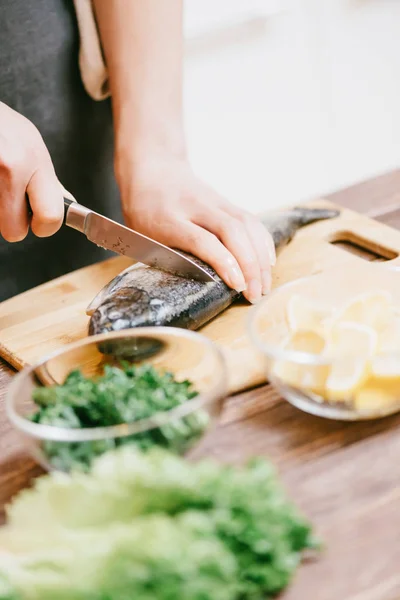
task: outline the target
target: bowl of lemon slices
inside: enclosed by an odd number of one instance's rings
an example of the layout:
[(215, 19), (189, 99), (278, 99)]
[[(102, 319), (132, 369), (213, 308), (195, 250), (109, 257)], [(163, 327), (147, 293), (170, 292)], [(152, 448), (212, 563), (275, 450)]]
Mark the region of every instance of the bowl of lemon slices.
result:
[(263, 356), (268, 379), (289, 402), (307, 412), (324, 417), (343, 420), (356, 420), (378, 418), (400, 411), (400, 267), (360, 262), (355, 269), (349, 265), (290, 282), (277, 288), (252, 310), (249, 321), (250, 337)]

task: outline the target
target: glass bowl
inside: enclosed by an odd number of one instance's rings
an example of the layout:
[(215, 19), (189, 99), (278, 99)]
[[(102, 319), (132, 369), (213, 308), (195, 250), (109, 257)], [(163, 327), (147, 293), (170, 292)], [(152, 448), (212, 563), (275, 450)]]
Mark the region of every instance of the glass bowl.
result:
[[(69, 471), (73, 466), (87, 468), (94, 457), (121, 444), (131, 443), (143, 448), (155, 443), (166, 447), (179, 454), (188, 454), (218, 420), (226, 392), (226, 367), (221, 353), (213, 343), (198, 333), (170, 327), (150, 327), (96, 335), (66, 346), (44, 358), (36, 364), (25, 368), (15, 376), (9, 387), (6, 399), (6, 406), (8, 417), (31, 454), (45, 470)], [(118, 366), (121, 361), (131, 365), (149, 364), (159, 371), (171, 373), (177, 381), (190, 380), (198, 395), (171, 409), (156, 413), (144, 419), (103, 427), (70, 428), (34, 422), (29, 418), (38, 408), (32, 398), (33, 391), (38, 387), (62, 384), (69, 373), (78, 367), (85, 376), (91, 377), (102, 374), (105, 365)]]
[[(268, 380), (286, 400), (301, 410), (322, 417), (340, 420), (360, 420), (380, 418), (400, 411), (400, 376), (388, 380), (374, 378), (369, 367), (365, 371), (359, 386), (354, 389), (347, 388), (342, 397), (332, 397), (327, 392), (326, 383), (332, 370), (341, 365), (342, 371), (356, 358), (349, 347), (342, 348), (339, 356), (319, 348), (315, 351), (305, 351), (287, 343), (295, 328), (288, 317), (288, 307), (294, 296), (300, 297), (307, 303), (328, 312), (327, 322), (332, 324), (339, 308), (350, 303), (360, 296), (366, 297), (377, 292), (391, 295), (393, 303), (390, 314), (400, 326), (400, 268), (393, 265), (363, 262), (360, 258), (359, 263), (352, 262), (353, 268), (349, 264), (307, 277), (295, 280), (275, 289), (250, 312), (248, 324), (251, 340), (263, 356)], [(386, 311), (380, 310), (382, 332), (378, 330), (375, 357), (387, 364), (400, 365), (400, 327), (393, 347), (380, 350), (380, 334), (385, 335)], [(345, 323), (344, 327), (354, 327), (353, 323)], [(358, 325), (365, 326), (361, 318)]]

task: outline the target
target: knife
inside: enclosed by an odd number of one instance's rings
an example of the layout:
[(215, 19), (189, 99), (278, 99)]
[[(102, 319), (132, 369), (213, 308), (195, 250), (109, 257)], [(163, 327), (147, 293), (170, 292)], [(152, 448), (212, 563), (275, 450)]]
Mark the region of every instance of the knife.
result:
[(75, 201), (64, 197), (64, 224), (84, 234), (88, 240), (105, 249), (133, 259), (138, 262), (180, 276), (204, 282), (217, 281), (214, 277), (188, 257), (150, 238), (97, 213), (79, 204)]

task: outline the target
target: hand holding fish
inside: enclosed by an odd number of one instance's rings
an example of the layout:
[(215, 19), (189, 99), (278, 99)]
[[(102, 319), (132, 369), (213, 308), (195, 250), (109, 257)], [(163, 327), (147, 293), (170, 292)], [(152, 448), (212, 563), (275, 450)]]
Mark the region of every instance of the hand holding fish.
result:
[(231, 204), (195, 176), (186, 160), (168, 156), (137, 163), (130, 161), (120, 163), (117, 172), (126, 222), (130, 227), (171, 247), (186, 251), (198, 257), (214, 268), (228, 286), (238, 291), (243, 291), (247, 299), (254, 303), (271, 289), (271, 267), (275, 262), (275, 250), (272, 237), (257, 218)]
[(94, 4), (105, 57), (109, 71), (114, 116), (116, 173), (127, 225), (171, 247), (189, 252), (213, 267), (230, 288), (242, 291), (249, 300), (256, 302), (270, 289), (271, 265), (274, 261), (274, 247), (270, 236), (255, 217), (230, 204), (194, 175), (187, 160), (183, 112), (183, 66), (184, 46), (183, 23), (183, 4), (181, 0), (135, 2), (95, 0)]
[[(46, 237), (55, 233), (61, 227), (64, 211), (62, 189), (56, 176), (50, 156), (42, 137), (32, 122), (0, 101), (0, 232), (4, 239), (10, 242), (17, 242), (23, 240), (26, 236), (30, 225), (34, 234), (39, 237)], [(31, 224), (29, 222), (27, 195), (32, 212)]]

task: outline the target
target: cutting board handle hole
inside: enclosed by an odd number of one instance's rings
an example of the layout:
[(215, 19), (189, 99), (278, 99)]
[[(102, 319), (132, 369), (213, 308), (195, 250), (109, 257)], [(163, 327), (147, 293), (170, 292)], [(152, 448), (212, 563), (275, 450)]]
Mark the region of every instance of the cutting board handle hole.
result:
[(371, 240), (366, 239), (351, 231), (340, 231), (333, 234), (329, 240), (329, 242), (340, 249), (356, 255), (365, 260), (370, 261), (380, 262), (392, 260), (398, 257), (398, 253)]

